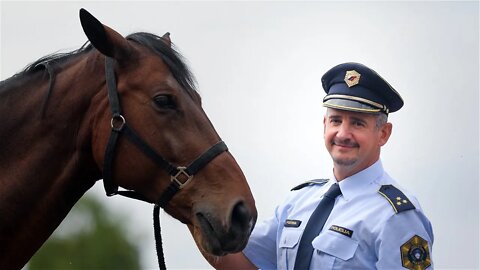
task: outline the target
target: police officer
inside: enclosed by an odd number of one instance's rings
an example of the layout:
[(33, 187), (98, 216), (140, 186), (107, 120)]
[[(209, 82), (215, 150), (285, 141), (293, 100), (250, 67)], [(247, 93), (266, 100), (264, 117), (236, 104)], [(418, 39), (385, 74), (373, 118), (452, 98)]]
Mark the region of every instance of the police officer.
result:
[(322, 78), (322, 85), (326, 93), (323, 103), (327, 110), (324, 120), (324, 135), (325, 145), (333, 160), (334, 167), (331, 176), (327, 179), (312, 180), (295, 187), (284, 202), (276, 208), (271, 218), (257, 224), (246, 247), (243, 252), (212, 259), (206, 256), (214, 267), (221, 269), (391, 269), (433, 269), (432, 253), (433, 235), (432, 227), (415, 197), (401, 188), (398, 183), (385, 172), (380, 159), (380, 148), (387, 143), (392, 131), (392, 124), (387, 121), (388, 114), (399, 110), (403, 105), (403, 101), (399, 94), (386, 81), (370, 68), (358, 63), (344, 63), (331, 68)]

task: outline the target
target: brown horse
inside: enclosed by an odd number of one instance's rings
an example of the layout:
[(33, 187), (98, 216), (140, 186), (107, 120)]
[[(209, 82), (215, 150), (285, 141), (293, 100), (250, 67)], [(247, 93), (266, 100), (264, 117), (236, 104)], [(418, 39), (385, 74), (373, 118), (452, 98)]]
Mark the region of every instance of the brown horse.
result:
[[(173, 49), (168, 35), (161, 37), (146, 33), (135, 33), (125, 38), (82, 9), (80, 15), (83, 29), (90, 42), (73, 52), (46, 56), (29, 65), (25, 70), (0, 83), (0, 269), (20, 269), (43, 244), (83, 194), (99, 179), (103, 179), (108, 195), (116, 194), (118, 185), (134, 192), (138, 198), (163, 206), (165, 211), (189, 227), (199, 248), (204, 252), (217, 256), (242, 250), (246, 243), (257, 216), (254, 200), (242, 171), (216, 132), (201, 106), (201, 98), (195, 90), (192, 76), (178, 53)], [(179, 168), (171, 164), (189, 165)]]

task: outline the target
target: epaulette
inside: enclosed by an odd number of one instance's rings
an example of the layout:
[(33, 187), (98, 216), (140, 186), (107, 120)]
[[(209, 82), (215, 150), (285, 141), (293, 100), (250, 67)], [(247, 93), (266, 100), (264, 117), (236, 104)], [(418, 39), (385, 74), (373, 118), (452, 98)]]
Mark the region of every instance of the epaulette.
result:
[(396, 214), (405, 211), (415, 209), (415, 207), (410, 200), (406, 197), (404, 193), (392, 185), (382, 185), (378, 192), (384, 197), (386, 198), (393, 208)]
[(328, 182), (329, 179), (314, 179), (305, 182), (299, 185), (298, 185), (291, 189), (291, 191), (299, 190), (300, 189), (307, 186), (314, 185), (323, 185)]

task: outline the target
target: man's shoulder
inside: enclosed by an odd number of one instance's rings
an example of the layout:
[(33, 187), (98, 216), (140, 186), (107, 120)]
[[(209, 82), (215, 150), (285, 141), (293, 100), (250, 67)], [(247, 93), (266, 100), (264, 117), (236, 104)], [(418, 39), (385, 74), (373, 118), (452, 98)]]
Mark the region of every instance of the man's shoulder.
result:
[(415, 204), (417, 204), (416, 198), (411, 195), (407, 195), (399, 188), (392, 184), (385, 184), (380, 186), (378, 193), (382, 198), (386, 200), (396, 214), (406, 211), (417, 209), (416, 208)]

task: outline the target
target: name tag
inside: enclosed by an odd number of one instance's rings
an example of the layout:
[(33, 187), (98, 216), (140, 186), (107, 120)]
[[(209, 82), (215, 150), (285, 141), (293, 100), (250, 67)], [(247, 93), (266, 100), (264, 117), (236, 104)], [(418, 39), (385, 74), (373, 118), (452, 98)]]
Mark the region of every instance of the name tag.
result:
[(333, 225), (328, 229), (330, 230), (341, 234), (351, 238), (353, 234), (353, 231), (349, 229), (335, 225)]
[(284, 227), (299, 227), (302, 221), (298, 220), (291, 220), (287, 219), (284, 224)]

